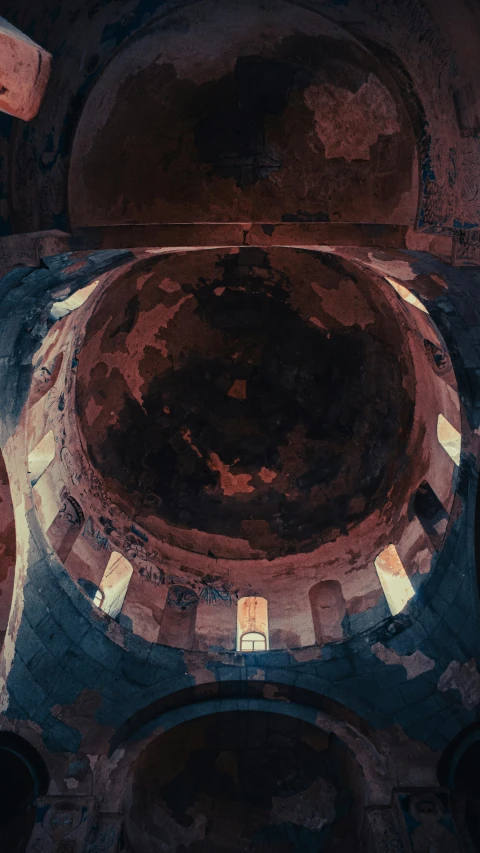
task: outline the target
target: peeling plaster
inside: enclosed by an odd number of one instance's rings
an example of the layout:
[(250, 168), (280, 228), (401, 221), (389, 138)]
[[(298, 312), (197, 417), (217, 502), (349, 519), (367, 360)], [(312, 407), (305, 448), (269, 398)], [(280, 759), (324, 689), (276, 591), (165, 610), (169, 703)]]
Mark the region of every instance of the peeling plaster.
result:
[(385, 88), (374, 75), (370, 75), (367, 81), (355, 93), (330, 84), (309, 87), (305, 93), (305, 101), (308, 107), (314, 111), (316, 132), (325, 146), (325, 158), (345, 158), (349, 163), (353, 160), (370, 160), (371, 154), (370, 147), (376, 143), (379, 136), (397, 133), (401, 130), (395, 104), (392, 98), (385, 97)]
[(478, 671), (476, 662), (474, 658), (463, 664), (457, 661), (452, 661), (440, 678), (438, 682), (438, 687), (439, 691), (457, 690), (460, 692), (464, 709), (471, 710), (476, 708), (480, 702), (480, 674)]
[(431, 670), (435, 667), (435, 661), (429, 658), (417, 649), (413, 654), (401, 656), (393, 650), (386, 647), (380, 643), (376, 643), (371, 648), (372, 652), (387, 665), (401, 665), (406, 669), (408, 681), (422, 674)]
[(398, 278), (404, 281), (413, 281), (418, 276), (409, 262), (398, 260), (386, 260), (375, 257), (374, 252), (369, 252), (368, 256), (370, 260), (370, 265), (376, 272)]

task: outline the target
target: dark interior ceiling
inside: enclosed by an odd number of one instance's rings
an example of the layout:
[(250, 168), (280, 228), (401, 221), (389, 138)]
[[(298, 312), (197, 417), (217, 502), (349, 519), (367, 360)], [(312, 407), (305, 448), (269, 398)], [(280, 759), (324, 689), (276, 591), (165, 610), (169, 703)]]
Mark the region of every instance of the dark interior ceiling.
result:
[[(232, 538), (244, 538), (271, 558), (318, 547), (383, 506), (392, 486), (392, 471), (400, 479), (409, 463), (406, 448), (413, 419), (414, 384), (410, 354), (387, 298), (362, 274), (329, 255), (315, 256), (303, 251), (244, 249), (222, 256), (188, 254), (139, 262), (107, 291), (90, 321), (79, 359), (77, 405), (92, 462), (108, 484), (113, 499), (116, 489), (133, 513), (155, 514), (172, 528), (185, 527)], [(347, 293), (351, 308), (350, 317), (342, 308)], [(212, 551), (220, 556), (221, 544), (212, 539)]]

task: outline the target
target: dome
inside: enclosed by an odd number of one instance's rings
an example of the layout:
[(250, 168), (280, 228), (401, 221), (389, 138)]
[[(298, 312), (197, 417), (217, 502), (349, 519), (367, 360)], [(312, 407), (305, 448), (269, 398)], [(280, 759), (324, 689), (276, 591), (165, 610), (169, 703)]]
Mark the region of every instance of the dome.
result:
[[(407, 447), (413, 422), (414, 386), (411, 358), (387, 295), (369, 277), (331, 255), (298, 250), (245, 248), (228, 252), (183, 253), (141, 261), (119, 276), (100, 299), (87, 327), (79, 358), (76, 404), (90, 460), (107, 485), (112, 502), (117, 498), (146, 529), (188, 550), (206, 550), (217, 557), (239, 555), (272, 559), (314, 549), (345, 532), (384, 505), (392, 485), (392, 472), (399, 476), (408, 463)], [(202, 534), (197, 545), (193, 533)]]

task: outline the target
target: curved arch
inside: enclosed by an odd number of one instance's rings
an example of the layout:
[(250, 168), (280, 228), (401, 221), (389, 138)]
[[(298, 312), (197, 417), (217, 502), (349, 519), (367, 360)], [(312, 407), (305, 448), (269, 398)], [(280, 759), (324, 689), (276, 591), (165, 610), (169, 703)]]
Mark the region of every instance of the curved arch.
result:
[(445, 749), (440, 758), (437, 769), (437, 775), (440, 785), (447, 787), (452, 791), (455, 786), (455, 779), (458, 766), (461, 759), (474, 744), (480, 741), (480, 723), (473, 723), (457, 735), (454, 739)]
[[(95, 80), (78, 121), (70, 154), (68, 182), (69, 220), (78, 227), (111, 224), (123, 220), (124, 214), (115, 214), (118, 189), (115, 182), (101, 188), (105, 170), (98, 169), (108, 151), (113, 165), (120, 153), (118, 129), (131, 124), (129, 105), (136, 102), (138, 133), (143, 130), (145, 156), (128, 196), (128, 221), (147, 222), (209, 221), (212, 217), (234, 221), (277, 221), (284, 215), (287, 221), (318, 221), (318, 217), (342, 216), (345, 221), (406, 222), (412, 225), (417, 216), (419, 189), (417, 158), (413, 125), (398, 82), (361, 41), (317, 10), (304, 8), (300, 2), (283, 3), (271, 39), (279, 45), (269, 50), (256, 43), (255, 32), (262, 32), (262, 10), (252, 9), (259, 18), (250, 33), (251, 9), (233, 24), (226, 9), (226, 21), (210, 20), (208, 1), (200, 11), (195, 3), (183, 3), (180, 14), (191, 23), (184, 35), (166, 31), (165, 14), (153, 18), (117, 49)], [(275, 129), (280, 120), (303, 127), (305, 118), (289, 95), (291, 83), (297, 73), (300, 42), (309, 68), (314, 56), (322, 57), (327, 72), (330, 53), (347, 64), (347, 75), (357, 78), (360, 65), (363, 91), (352, 96), (347, 88), (314, 86), (305, 94), (307, 110), (317, 116), (293, 144), (291, 130), (278, 135)], [(176, 66), (175, 56), (190, 57), (189, 33), (195, 29), (199, 68), (205, 57), (211, 61), (207, 46), (220, 35), (225, 43), (235, 31), (233, 47), (241, 61), (234, 69), (225, 64), (225, 49), (219, 48), (214, 74), (215, 80), (229, 79), (233, 70), (238, 92), (229, 96), (220, 88), (217, 96), (206, 95), (201, 87), (206, 72)], [(182, 146), (173, 153), (145, 115), (142, 95), (148, 82), (158, 96), (157, 112), (166, 111), (173, 136), (178, 122), (182, 129)], [(322, 132), (328, 146), (317, 143), (317, 129), (333, 97), (338, 120), (346, 128), (340, 138), (333, 126)], [(340, 168), (351, 189), (336, 200), (336, 207), (329, 211), (330, 200), (322, 188), (337, 176)], [(291, 31), (295, 32), (295, 61), (290, 68), (284, 54)], [(162, 62), (173, 70), (167, 74), (155, 57), (158, 27), (162, 26)], [(111, 118), (101, 129), (97, 126), (98, 104), (101, 99)], [(373, 123), (365, 105), (373, 97), (382, 103)], [(156, 192), (148, 162), (151, 150), (156, 152), (155, 180), (163, 191)], [(359, 199), (354, 190), (359, 175), (369, 200)], [(120, 154), (125, 164), (137, 146), (129, 141)], [(194, 116), (181, 105), (193, 97), (198, 107)], [(289, 165), (301, 158), (303, 171), (295, 176)], [(384, 189), (383, 173), (388, 174), (391, 204)], [(209, 204), (220, 180), (222, 196)], [(227, 204), (222, 203), (226, 183), (232, 190)], [(267, 71), (263, 86), (255, 74), (266, 67)], [(136, 69), (125, 84), (124, 70), (130, 66)], [(398, 158), (403, 167), (393, 171), (390, 164)], [(349, 130), (354, 110), (357, 116), (355, 131)], [(346, 139), (356, 137), (356, 148), (346, 145)], [(383, 167), (371, 168), (374, 154)], [(178, 180), (178, 174), (191, 174), (188, 182)], [(256, 116), (247, 127), (246, 113)], [(320, 46), (315, 52), (311, 44), (315, 37)], [(345, 157), (348, 167), (338, 164)], [(183, 82), (177, 91), (177, 78)], [(142, 187), (144, 203), (139, 202)]]
[(19, 853), (25, 853), (34, 827), (36, 811), (35, 806), (36, 799), (47, 792), (49, 781), (48, 773), (42, 758), (32, 745), (16, 734), (11, 732), (0, 732), (0, 849)]
[(475, 491), (475, 496), (472, 495), (474, 506), (474, 528), (473, 545), (472, 549), (474, 558), (474, 564), (476, 571), (476, 581), (477, 601), (480, 594), (480, 479), (477, 480)]
[(206, 716), (233, 711), (251, 711), (278, 714), (301, 720), (338, 737), (353, 754), (363, 773), (365, 780), (367, 805), (389, 805), (392, 797), (392, 786), (385, 766), (380, 755), (370, 741), (349, 723), (338, 720), (324, 711), (294, 702), (288, 702), (262, 698), (241, 697), (236, 699), (212, 699), (180, 707), (163, 713), (139, 729), (135, 734), (135, 740), (145, 740), (145, 746), (159, 735), (183, 723)]
[(24, 763), (32, 777), (34, 787), (35, 797), (45, 795), (49, 786), (49, 774), (45, 763), (39, 752), (26, 740), (15, 732), (0, 732), (0, 749), (12, 753)]
[(0, 450), (0, 650), (7, 630), (13, 593), (15, 569), (16, 549), (16, 543), (15, 522), (8, 475), (3, 455)]
[(480, 794), (480, 786), (478, 780), (478, 762), (480, 754), (480, 723), (476, 722), (464, 729), (445, 749), (440, 759), (437, 770), (438, 779), (440, 784), (449, 788), (452, 804), (452, 811), (456, 822), (460, 830), (467, 850), (478, 850), (480, 843), (480, 823), (479, 816)]

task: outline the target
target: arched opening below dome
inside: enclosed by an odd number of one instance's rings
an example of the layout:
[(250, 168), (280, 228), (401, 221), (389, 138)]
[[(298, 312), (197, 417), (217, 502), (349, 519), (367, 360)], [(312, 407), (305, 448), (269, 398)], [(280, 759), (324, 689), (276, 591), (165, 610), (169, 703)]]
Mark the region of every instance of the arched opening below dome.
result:
[(480, 850), (480, 784), (478, 770), (480, 758), (480, 739), (472, 742), (461, 757), (455, 770), (454, 795), (457, 817), (465, 825), (472, 850)]
[(10, 853), (25, 853), (35, 821), (35, 800), (41, 794), (45, 794), (48, 787), (48, 775), (43, 761), (34, 748), (19, 736), (9, 732), (1, 732), (0, 737), (0, 850)]
[(353, 754), (337, 738), (299, 719), (260, 711), (233, 711), (210, 715), (184, 723), (161, 735), (147, 746), (133, 765), (125, 802), (125, 832), (127, 853), (146, 853), (154, 848), (154, 839), (162, 832), (162, 848), (166, 853), (189, 848), (197, 852), (259, 850), (263, 852), (318, 850), (334, 841), (344, 853), (352, 853), (359, 848), (364, 808), (362, 774)]

